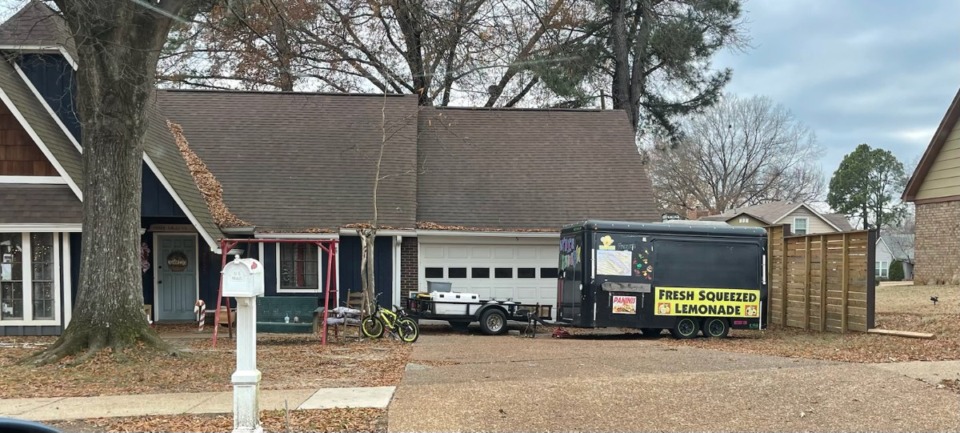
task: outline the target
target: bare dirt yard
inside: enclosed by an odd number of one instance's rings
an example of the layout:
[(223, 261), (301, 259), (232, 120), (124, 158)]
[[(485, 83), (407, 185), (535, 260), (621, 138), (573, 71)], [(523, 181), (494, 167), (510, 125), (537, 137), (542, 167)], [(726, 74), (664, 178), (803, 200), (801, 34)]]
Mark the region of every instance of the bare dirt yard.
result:
[[(935, 339), (919, 339), (851, 332), (847, 334), (827, 333), (791, 328), (781, 328), (773, 327), (764, 331), (733, 330), (729, 339), (715, 340), (703, 338), (679, 341), (668, 338), (661, 339), (669, 344), (735, 352), (850, 362), (879, 363), (890, 362), (960, 360), (960, 286), (920, 286), (878, 286), (876, 293), (876, 327), (883, 329), (934, 333)], [(930, 297), (938, 297), (938, 302), (934, 304)]]
[[(0, 398), (69, 397), (189, 392), (232, 391), (231, 376), (235, 368), (235, 343), (223, 328), (214, 349), (211, 339), (212, 332), (209, 326), (200, 334), (191, 325), (158, 326), (158, 333), (180, 350), (176, 356), (149, 350), (130, 349), (120, 353), (105, 352), (81, 365), (71, 367), (69, 358), (55, 364), (38, 367), (17, 364), (19, 360), (53, 343), (56, 337), (0, 337)], [(392, 386), (400, 383), (411, 346), (392, 341), (344, 340), (341, 344), (332, 340), (333, 333), (326, 347), (322, 346), (318, 336), (310, 334), (258, 334), (258, 367), (262, 373), (261, 389), (292, 389), (377, 386)], [(286, 431), (287, 425), (294, 431), (382, 431), (385, 427), (383, 410), (350, 409), (344, 410), (290, 411), (289, 419), (282, 413), (264, 413), (264, 425), (271, 431)], [(216, 415), (191, 415), (101, 419), (57, 424), (70, 431), (231, 431), (233, 417)]]

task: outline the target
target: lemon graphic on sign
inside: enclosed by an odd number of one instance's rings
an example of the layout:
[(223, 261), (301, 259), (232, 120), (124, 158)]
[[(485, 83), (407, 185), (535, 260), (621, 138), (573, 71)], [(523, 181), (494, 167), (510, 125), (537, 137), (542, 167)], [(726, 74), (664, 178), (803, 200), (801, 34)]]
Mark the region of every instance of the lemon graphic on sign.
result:
[(613, 244), (613, 240), (611, 236), (610, 235), (606, 235), (600, 239), (601, 243), (600, 249), (604, 249), (605, 250), (610, 249), (614, 249), (614, 248), (610, 246)]

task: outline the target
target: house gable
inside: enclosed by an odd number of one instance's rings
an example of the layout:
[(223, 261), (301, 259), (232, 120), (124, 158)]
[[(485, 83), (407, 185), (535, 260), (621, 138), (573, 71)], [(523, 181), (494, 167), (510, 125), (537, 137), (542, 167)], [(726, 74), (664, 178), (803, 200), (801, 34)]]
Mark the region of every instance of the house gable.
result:
[(60, 177), (58, 171), (50, 162), (11, 111), (5, 104), (0, 104), (0, 176)]
[(807, 233), (829, 233), (839, 231), (838, 228), (824, 218), (817, 212), (814, 211), (804, 204), (800, 204), (796, 208), (774, 222), (774, 224), (789, 224), (792, 228), (796, 226), (795, 222), (796, 218), (807, 218)]
[(912, 175), (902, 196), (904, 200), (918, 204), (953, 201), (960, 201), (960, 91), (958, 91), (921, 159), (916, 169)]
[(725, 222), (730, 225), (736, 226), (753, 227), (765, 227), (767, 224), (763, 221), (753, 216), (746, 213), (742, 213), (726, 220)]

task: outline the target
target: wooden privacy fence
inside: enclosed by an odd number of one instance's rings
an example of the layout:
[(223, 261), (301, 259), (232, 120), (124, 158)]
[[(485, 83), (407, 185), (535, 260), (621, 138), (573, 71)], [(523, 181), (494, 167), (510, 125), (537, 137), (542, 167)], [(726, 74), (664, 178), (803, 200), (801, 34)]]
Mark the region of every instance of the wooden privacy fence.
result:
[(768, 227), (768, 311), (769, 323), (783, 326), (831, 332), (866, 331), (874, 327), (875, 273), (875, 257), (876, 231), (861, 231), (790, 236), (790, 225)]

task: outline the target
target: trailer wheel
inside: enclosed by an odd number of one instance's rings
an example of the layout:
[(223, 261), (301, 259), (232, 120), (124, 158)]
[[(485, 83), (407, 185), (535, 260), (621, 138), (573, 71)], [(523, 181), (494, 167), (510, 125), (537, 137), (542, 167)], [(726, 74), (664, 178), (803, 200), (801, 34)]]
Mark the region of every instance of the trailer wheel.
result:
[(448, 322), (453, 330), (460, 332), (468, 332), (470, 321), (454, 321), (452, 320)]
[(496, 335), (501, 334), (507, 331), (506, 315), (500, 310), (491, 308), (485, 311), (481, 316), (480, 325), (481, 329), (485, 334), (492, 335)]
[(704, 321), (703, 334), (708, 337), (723, 338), (727, 336), (730, 329), (728, 321), (722, 318), (708, 318)]
[(696, 337), (700, 329), (700, 324), (698, 320), (690, 317), (681, 317), (676, 322), (670, 331), (674, 338), (681, 339), (688, 339)]

